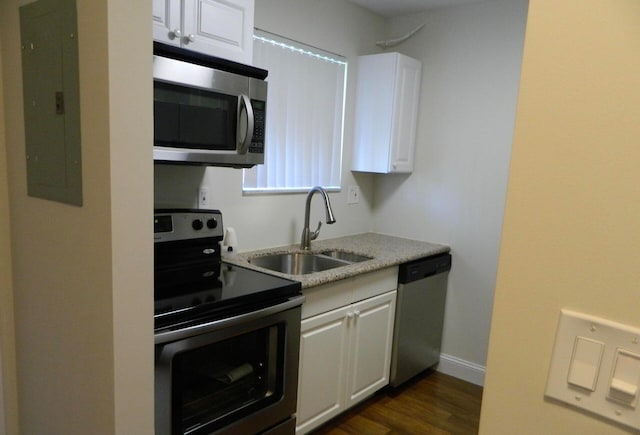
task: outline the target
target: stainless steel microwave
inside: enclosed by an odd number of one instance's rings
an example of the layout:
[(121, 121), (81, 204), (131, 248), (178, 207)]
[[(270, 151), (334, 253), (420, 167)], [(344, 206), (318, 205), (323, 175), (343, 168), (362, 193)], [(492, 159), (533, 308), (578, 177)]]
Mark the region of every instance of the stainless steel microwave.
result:
[(248, 168), (264, 162), (267, 83), (265, 70), (155, 42), (153, 62), (154, 97), (154, 161), (158, 163), (189, 164)]

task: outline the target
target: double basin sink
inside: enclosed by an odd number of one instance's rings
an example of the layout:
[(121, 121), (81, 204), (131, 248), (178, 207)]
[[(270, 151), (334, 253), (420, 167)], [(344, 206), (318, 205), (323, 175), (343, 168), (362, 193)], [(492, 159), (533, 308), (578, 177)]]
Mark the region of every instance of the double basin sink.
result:
[(253, 265), (281, 273), (293, 275), (303, 275), (318, 272), (362, 262), (373, 258), (367, 256), (350, 252), (337, 250), (329, 250), (320, 252), (305, 252), (283, 253), (270, 254), (253, 257), (248, 260)]

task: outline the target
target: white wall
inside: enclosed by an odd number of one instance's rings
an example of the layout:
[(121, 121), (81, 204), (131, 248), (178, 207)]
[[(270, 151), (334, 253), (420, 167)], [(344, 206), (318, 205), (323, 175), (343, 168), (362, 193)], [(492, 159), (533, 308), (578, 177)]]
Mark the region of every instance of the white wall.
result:
[[(11, 287), (10, 262), (10, 242), (8, 238), (10, 233), (8, 206), (8, 196), (6, 166), (6, 148), (4, 136), (4, 105), (2, 88), (0, 85), (0, 264), (2, 268), (0, 272), (0, 298), (4, 303), (6, 295)], [(6, 433), (5, 415), (4, 382), (3, 359), (4, 359), (3, 344), (7, 334), (3, 327), (5, 317), (11, 310), (7, 310), (4, 304), (0, 304), (0, 324), (0, 433)], [(0, 36), (0, 83), (2, 83), (2, 39)]]
[(4, 402), (4, 397), (3, 376), (2, 365), (3, 355), (0, 347), (0, 429), (4, 434), (6, 431), (5, 417)]
[(545, 399), (544, 394), (560, 309), (564, 307), (633, 326), (640, 327), (638, 287), (640, 280), (640, 145), (640, 3), (636, 0), (570, 0), (550, 1), (531, 0), (528, 20), (519, 99), (503, 231), (480, 428), (480, 434), (621, 434), (638, 433)]
[[(518, 88), (527, 5), (527, 0), (495, 0), (468, 5), (446, 8), (392, 20), (389, 27), (389, 38), (404, 35), (422, 23), (427, 23), (415, 36), (394, 49), (422, 61), (423, 71), (414, 172), (410, 175), (376, 175), (374, 201), (375, 231), (419, 240), (444, 243), (452, 247), (453, 265), (447, 298), (443, 353), (472, 364), (470, 373), (455, 373), (477, 383), (481, 381), (486, 358), (506, 186)], [(439, 368), (450, 373), (452, 369), (445, 358)]]
[[(320, 235), (320, 239), (371, 231), (372, 179), (370, 175), (353, 175), (349, 170), (351, 163), (351, 147), (353, 132), (355, 79), (356, 75), (355, 61), (358, 55), (377, 52), (375, 41), (384, 37), (384, 20), (344, 0), (257, 0), (255, 15), (255, 27), (348, 57), (348, 90), (345, 123), (342, 192), (329, 194), (337, 221), (334, 225), (323, 225)], [(197, 189), (202, 184), (209, 187), (212, 207), (221, 209), (225, 227), (232, 226), (237, 230), (240, 251), (299, 243), (303, 225), (306, 194), (260, 195), (242, 196), (242, 171), (236, 169), (162, 166), (155, 168), (155, 207), (171, 206), (194, 207), (196, 203)], [(358, 185), (361, 190), (361, 202), (356, 205), (347, 205), (345, 188), (350, 185)], [(311, 222), (315, 229), (316, 221), (325, 219), (320, 201), (316, 197), (312, 204)]]
[[(108, 72), (108, 114), (108, 147), (109, 155), (108, 170), (110, 213), (108, 220), (110, 233), (107, 245), (110, 249), (110, 269), (112, 305), (110, 338), (113, 350), (113, 397), (112, 410), (115, 434), (150, 434), (154, 432), (153, 311), (153, 219), (151, 213), (153, 201), (153, 149), (147, 145), (153, 142), (152, 24), (151, 1), (106, 0), (107, 26)], [(91, 34), (91, 22), (88, 18), (83, 23), (87, 26), (81, 34)], [(81, 52), (88, 63), (94, 64), (92, 52)], [(82, 0), (87, 12), (97, 0)], [(92, 93), (85, 93), (89, 104)], [(91, 197), (86, 200), (99, 200), (101, 197)], [(97, 20), (103, 15), (95, 14)], [(88, 182), (99, 182), (90, 178)]]
[[(14, 360), (13, 337), (13, 313), (10, 235), (6, 156), (4, 117), (3, 90), (0, 85), (0, 434), (9, 433), (6, 414), (11, 414), (4, 409), (6, 405), (15, 403), (15, 394), (9, 395), (9, 385), (15, 386), (15, 377), (14, 364), (6, 364)], [(0, 36), (0, 83), (2, 83), (2, 40)], [(0, 4), (0, 16), (2, 16), (2, 10)], [(12, 417), (15, 423), (16, 418)]]
[[(6, 143), (8, 181), (1, 180), (0, 197), (8, 182), (10, 204), (12, 262), (19, 425), (10, 429), (9, 434), (104, 434), (125, 433), (148, 434), (153, 432), (153, 244), (151, 211), (152, 205), (152, 151), (147, 145), (152, 142), (151, 3), (122, 0), (77, 0), (80, 72), (80, 99), (84, 204), (79, 207), (27, 196), (18, 0), (0, 0), (0, 38), (2, 42), (2, 72), (4, 127), (1, 153)], [(15, 419), (15, 395), (11, 399), (12, 414), (7, 416)], [(3, 216), (0, 220), (0, 233), (8, 228)], [(0, 254), (4, 258), (4, 244)]]
[[(0, 31), (0, 434), (14, 435), (18, 433), (17, 391), (14, 330), (14, 314), (12, 262), (11, 253), (11, 233), (9, 205), (6, 129), (5, 120), (4, 85), (4, 69), (7, 65), (3, 61), (4, 34)], [(0, 2), (0, 30), (6, 25), (5, 21), (7, 14), (6, 3)]]

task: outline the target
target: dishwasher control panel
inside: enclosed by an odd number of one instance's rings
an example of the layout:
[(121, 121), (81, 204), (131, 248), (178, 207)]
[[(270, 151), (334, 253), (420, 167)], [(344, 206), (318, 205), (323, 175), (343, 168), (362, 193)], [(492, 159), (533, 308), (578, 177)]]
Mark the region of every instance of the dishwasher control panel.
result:
[(398, 283), (407, 283), (437, 274), (446, 272), (451, 269), (451, 254), (446, 253), (413, 261), (400, 265)]

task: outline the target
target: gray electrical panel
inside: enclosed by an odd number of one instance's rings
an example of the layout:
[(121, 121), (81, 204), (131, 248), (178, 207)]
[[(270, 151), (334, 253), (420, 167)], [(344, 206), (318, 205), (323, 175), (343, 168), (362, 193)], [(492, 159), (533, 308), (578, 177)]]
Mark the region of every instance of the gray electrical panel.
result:
[(82, 205), (82, 181), (78, 57), (76, 0), (39, 0), (20, 7), (21, 40), (27, 176), (28, 195), (75, 205)]

